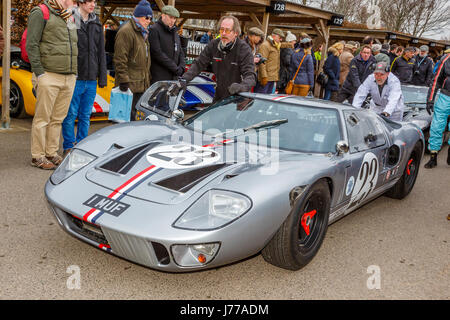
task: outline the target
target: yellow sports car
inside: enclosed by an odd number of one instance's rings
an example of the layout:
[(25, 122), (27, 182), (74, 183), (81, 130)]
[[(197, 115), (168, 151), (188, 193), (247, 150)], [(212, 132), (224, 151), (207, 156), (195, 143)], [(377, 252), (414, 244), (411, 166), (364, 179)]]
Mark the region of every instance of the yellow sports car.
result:
[[(36, 99), (31, 81), (32, 75), (30, 65), (22, 60), (20, 54), (20, 48), (13, 46), (11, 50), (10, 89), (10, 116), (14, 118), (22, 118), (28, 116), (34, 116)], [(107, 87), (101, 88), (97, 87), (97, 95), (93, 106), (93, 110), (91, 118), (97, 120), (107, 120), (107, 116), (109, 111), (109, 106), (111, 90), (114, 86), (114, 78), (108, 75)], [(0, 105), (2, 100), (1, 95), (1, 80), (0, 82)], [(2, 68), (0, 63), (0, 80), (1, 78)]]

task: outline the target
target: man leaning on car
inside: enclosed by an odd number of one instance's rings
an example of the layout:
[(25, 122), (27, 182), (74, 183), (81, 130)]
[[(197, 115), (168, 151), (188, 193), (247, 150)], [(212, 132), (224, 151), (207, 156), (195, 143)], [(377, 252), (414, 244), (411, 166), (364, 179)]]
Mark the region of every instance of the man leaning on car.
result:
[(71, 13), (72, 0), (45, 0), (44, 5), (48, 7), (49, 19), (45, 21), (42, 9), (38, 6), (32, 9), (28, 19), (28, 29), (26, 47), (35, 80), (36, 99), (35, 112), (31, 132), (31, 150), (32, 158), (31, 165), (43, 169), (51, 170), (56, 168), (61, 163), (62, 158), (58, 153), (61, 131), (61, 125), (67, 113), (75, 86), (77, 71), (77, 58), (78, 54), (76, 25)]

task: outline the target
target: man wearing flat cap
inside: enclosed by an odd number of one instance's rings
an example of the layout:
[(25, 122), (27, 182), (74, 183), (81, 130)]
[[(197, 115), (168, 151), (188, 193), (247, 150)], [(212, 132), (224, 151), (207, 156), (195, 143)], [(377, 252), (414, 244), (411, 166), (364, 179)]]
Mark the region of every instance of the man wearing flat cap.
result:
[(115, 84), (119, 87), (121, 91), (126, 92), (130, 89), (133, 94), (133, 98), (131, 114), (131, 120), (135, 120), (136, 104), (144, 92), (150, 85), (150, 75), (149, 73), (151, 60), (150, 57), (150, 51), (148, 39), (148, 27), (153, 17), (153, 13), (149, 2), (145, 0), (141, 0), (135, 8), (131, 19), (120, 28), (116, 36), (114, 51), (114, 61), (116, 73), (115, 76)]
[(434, 64), (432, 59), (428, 55), (429, 50), (428, 46), (424, 45), (419, 48), (419, 53), (415, 59), (415, 63), (413, 69), (413, 75), (411, 83), (418, 86), (428, 86), (432, 85)]
[(280, 61), (281, 40), (285, 37), (283, 31), (279, 29), (274, 29), (271, 36), (268, 36), (266, 40), (261, 45), (258, 50), (258, 53), (263, 57), (267, 59), (266, 63), (259, 65), (258, 70), (258, 81), (255, 87), (254, 92), (261, 93), (265, 93), (269, 94), (274, 93), (276, 83), (279, 79)]
[(175, 25), (176, 21), (180, 16), (179, 11), (173, 6), (167, 5), (162, 8), (160, 18), (155, 24), (150, 27), (150, 32), (149, 39), (151, 51), (151, 67), (150, 72), (152, 77), (151, 82), (152, 84), (159, 81), (175, 80), (179, 77), (183, 75), (185, 67), (185, 56), (182, 48), (177, 26)]
[[(258, 28), (256, 27), (252, 27), (247, 31), (247, 35), (245, 39), (245, 41), (250, 47), (254, 56), (256, 55), (260, 44), (261, 44), (264, 37), (264, 32)], [(255, 64), (259, 63), (260, 59), (259, 57), (254, 57), (254, 62)]]

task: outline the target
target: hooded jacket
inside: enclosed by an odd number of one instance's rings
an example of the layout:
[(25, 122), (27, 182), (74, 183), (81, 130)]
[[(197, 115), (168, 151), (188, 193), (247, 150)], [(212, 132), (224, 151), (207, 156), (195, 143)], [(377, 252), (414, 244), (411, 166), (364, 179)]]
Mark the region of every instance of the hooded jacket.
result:
[(84, 23), (81, 17), (79, 11), (75, 11), (75, 15), (80, 19), (80, 26), (77, 30), (78, 38), (78, 75), (77, 80), (98, 80), (98, 84), (101, 88), (107, 85), (107, 77), (106, 58), (103, 31), (99, 18), (93, 13), (89, 14), (88, 20)]
[(258, 67), (258, 82), (261, 82), (263, 78), (267, 78), (268, 81), (279, 81), (280, 60), (280, 56), (281, 42), (278, 48), (275, 43), (275, 42), (271, 36), (268, 36), (266, 41), (265, 41), (259, 46), (258, 51), (261, 55), (267, 59), (266, 63), (260, 64)]
[(294, 52), (294, 46), (290, 43), (285, 43), (282, 47), (280, 51), (280, 68), (279, 81), (277, 84), (277, 88), (280, 89), (284, 89), (288, 83), (292, 78), (290, 75), (290, 66), (291, 58)]
[(314, 67), (313, 60), (311, 54), (306, 53), (306, 57), (304, 59), (302, 58), (305, 56), (305, 50), (302, 48), (298, 48), (293, 54), (291, 58), (290, 69), (290, 80), (294, 77), (300, 64), (303, 59), (303, 62), (300, 68), (296, 78), (294, 80), (294, 84), (310, 85), (311, 89), (314, 85)]
[(326, 90), (334, 91), (338, 91), (339, 89), (340, 66), (339, 52), (336, 48), (330, 47), (328, 51), (328, 57), (325, 62), (323, 69), (326, 74), (328, 75), (329, 79), (325, 87)]
[(170, 28), (159, 19), (155, 24), (150, 27), (149, 40), (151, 52), (151, 83), (167, 80), (175, 80), (183, 74), (185, 66), (185, 57), (182, 49), (177, 27)]

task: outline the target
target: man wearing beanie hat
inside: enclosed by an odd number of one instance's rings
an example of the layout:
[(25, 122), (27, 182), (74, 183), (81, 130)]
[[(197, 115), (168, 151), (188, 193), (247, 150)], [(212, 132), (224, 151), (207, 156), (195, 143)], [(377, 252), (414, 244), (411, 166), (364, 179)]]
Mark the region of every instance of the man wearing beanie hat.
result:
[(413, 75), (411, 83), (418, 86), (430, 86), (432, 82), (434, 65), (433, 61), (428, 55), (429, 48), (425, 44), (419, 48), (419, 55), (417, 55), (415, 59), (415, 63), (413, 69)]
[(135, 120), (136, 104), (144, 92), (150, 85), (150, 66), (151, 62), (150, 47), (148, 40), (148, 27), (153, 17), (153, 13), (149, 2), (145, 0), (141, 0), (135, 8), (132, 18), (121, 27), (117, 33), (114, 50), (114, 62), (116, 70), (115, 79), (115, 85), (120, 87), (121, 91), (126, 92), (129, 88), (133, 93), (133, 98), (131, 114), (131, 120)]
[(258, 70), (258, 81), (255, 87), (254, 92), (259, 93), (267, 93), (269, 94), (274, 93), (276, 83), (279, 79), (280, 59), (281, 41), (285, 36), (281, 29), (274, 29), (271, 36), (268, 36), (266, 40), (261, 45), (258, 50), (258, 53), (263, 57), (267, 59), (266, 63), (259, 65)]
[(155, 24), (150, 27), (150, 31), (149, 40), (151, 52), (151, 84), (160, 81), (174, 80), (183, 75), (185, 67), (185, 56), (181, 46), (180, 37), (178, 33), (178, 28), (175, 24), (176, 20), (180, 17), (179, 11), (172, 6), (168, 5), (162, 8), (160, 18)]

